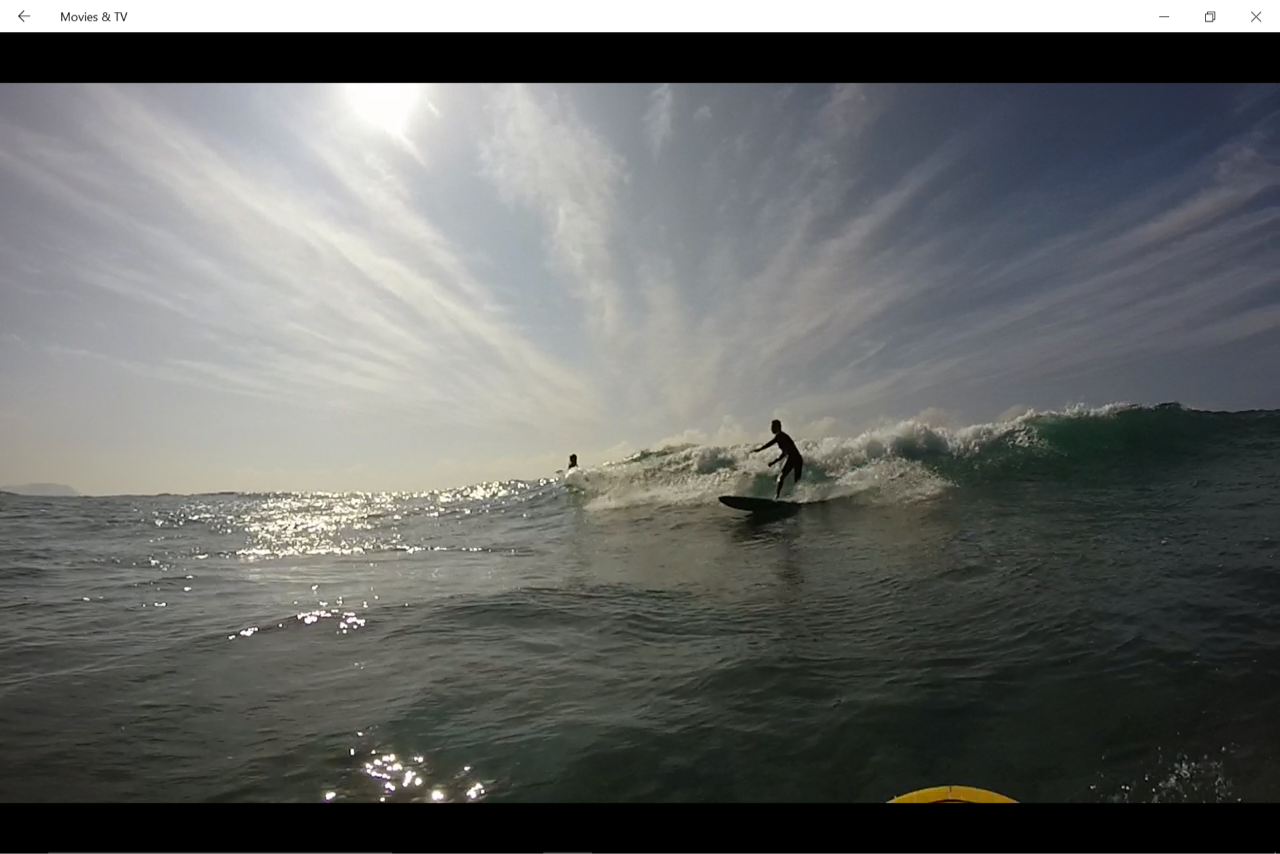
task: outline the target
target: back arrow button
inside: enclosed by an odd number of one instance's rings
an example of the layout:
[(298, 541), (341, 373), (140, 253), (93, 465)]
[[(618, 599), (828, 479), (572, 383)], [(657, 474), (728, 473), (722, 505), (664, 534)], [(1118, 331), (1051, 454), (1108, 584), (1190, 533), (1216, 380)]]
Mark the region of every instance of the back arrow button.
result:
[(23, 9), (18, 16), (21, 22), (25, 23), (25, 18), (30, 17)]

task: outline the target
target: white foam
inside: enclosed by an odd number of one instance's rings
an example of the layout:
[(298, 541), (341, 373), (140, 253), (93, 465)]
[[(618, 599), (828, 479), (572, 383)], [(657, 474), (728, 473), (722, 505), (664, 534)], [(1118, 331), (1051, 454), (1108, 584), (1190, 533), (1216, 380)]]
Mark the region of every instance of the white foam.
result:
[[(868, 430), (853, 438), (833, 437), (796, 442), (805, 459), (802, 481), (793, 487), (789, 478), (783, 498), (804, 503), (846, 497), (873, 504), (899, 504), (928, 501), (954, 485), (917, 460), (922, 457), (974, 457), (998, 447), (1034, 448), (1042, 444), (1033, 426), (1034, 420), (1050, 415), (1077, 418), (1100, 418), (1138, 407), (1127, 403), (1115, 403), (1100, 407), (1072, 406), (1059, 411), (1027, 410), (1013, 419), (950, 429), (910, 419)], [(635, 454), (594, 471), (585, 490), (590, 510), (650, 504), (677, 505), (712, 503), (720, 494), (771, 496), (779, 468), (767, 465), (777, 454), (773, 451), (752, 454), (752, 445), (723, 446), (682, 444)]]

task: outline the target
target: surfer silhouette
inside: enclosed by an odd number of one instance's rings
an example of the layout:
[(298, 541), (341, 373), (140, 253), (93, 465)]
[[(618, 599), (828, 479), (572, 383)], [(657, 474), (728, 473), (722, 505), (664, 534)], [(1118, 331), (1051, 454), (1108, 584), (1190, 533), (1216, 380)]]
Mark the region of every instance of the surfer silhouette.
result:
[(571, 454), (569, 458), (568, 471), (578, 467), (577, 459), (576, 454)]
[(794, 442), (781, 428), (781, 421), (776, 419), (771, 422), (771, 430), (774, 434), (774, 439), (759, 448), (754, 449), (751, 453), (756, 453), (776, 444), (782, 452), (778, 458), (770, 462), (769, 467), (784, 459), (788, 460), (778, 478), (775, 500), (779, 498), (784, 481), (788, 474), (794, 471), (793, 484), (798, 484), (802, 472), (803, 460)]

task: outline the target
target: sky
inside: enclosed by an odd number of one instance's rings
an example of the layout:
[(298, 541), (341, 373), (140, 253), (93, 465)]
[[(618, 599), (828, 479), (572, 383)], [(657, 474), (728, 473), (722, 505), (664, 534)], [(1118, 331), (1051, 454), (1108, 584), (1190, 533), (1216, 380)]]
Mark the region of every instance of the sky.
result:
[(63, 482), (86, 494), (300, 490), (426, 490), (553, 474), (575, 452), (586, 467), (671, 442), (764, 443), (773, 417), (796, 439), (851, 435), (911, 417), (946, 427), (995, 421), (1032, 408), (1175, 401), (1212, 410), (1280, 409), (1280, 85), (1248, 85), (292, 85), (1, 85), (0, 113), (0, 484)]

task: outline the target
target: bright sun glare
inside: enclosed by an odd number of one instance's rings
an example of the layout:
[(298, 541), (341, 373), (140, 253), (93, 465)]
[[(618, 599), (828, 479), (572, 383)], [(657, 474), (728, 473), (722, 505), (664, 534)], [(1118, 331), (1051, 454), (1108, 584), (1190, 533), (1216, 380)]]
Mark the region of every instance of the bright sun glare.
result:
[(347, 89), (353, 107), (361, 117), (395, 137), (403, 137), (407, 120), (419, 97), (419, 86), (415, 84), (348, 84)]

